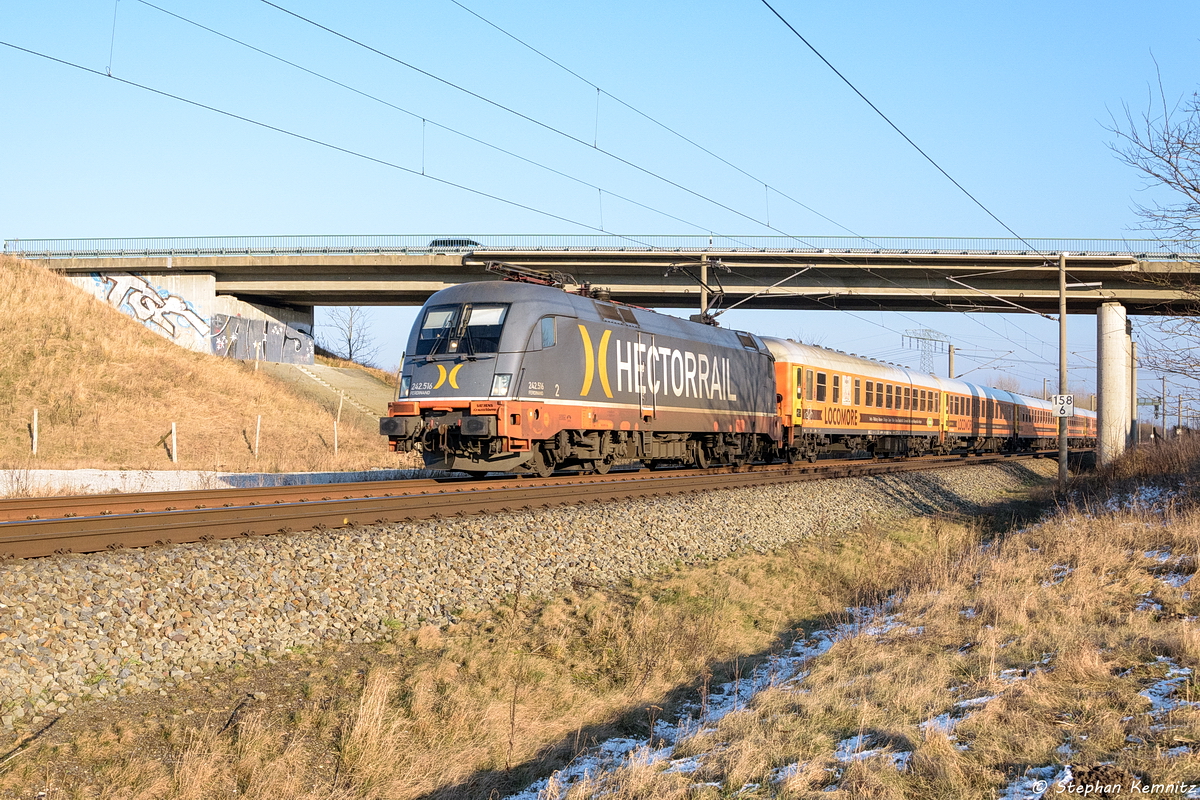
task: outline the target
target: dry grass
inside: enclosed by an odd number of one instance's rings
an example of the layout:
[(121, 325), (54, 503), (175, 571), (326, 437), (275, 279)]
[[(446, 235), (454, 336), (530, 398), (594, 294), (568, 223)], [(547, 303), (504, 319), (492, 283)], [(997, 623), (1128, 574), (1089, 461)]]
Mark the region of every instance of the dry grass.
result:
[[(839, 541), (825, 538), (768, 555), (747, 555), (610, 590), (588, 589), (554, 599), (513, 596), (501, 607), (452, 628), (397, 632), (393, 640), (376, 646), (368, 662), (322, 671), (323, 654), (294, 654), (290, 662), (310, 673), (291, 702), (281, 702), (272, 716), (247, 714), (228, 727), (229, 710), (170, 719), (162, 711), (59, 738), (47, 736), (0, 773), (0, 797), (14, 796), (39, 780), (54, 791), (46, 799), (115, 796), (134, 798), (224, 797), (301, 798), (450, 798), (500, 795), (565, 764), (585, 747), (617, 734), (647, 736), (652, 719), (709, 685), (734, 679), (790, 643), (796, 625), (821, 626), (847, 605), (891, 594), (925, 563), (944, 563), (976, 537), (969, 529), (935, 521), (895, 531), (867, 530)], [(178, 717), (180, 700), (165, 699)]]
[[(665, 770), (665, 763), (636, 763), (547, 795), (575, 800), (599, 795), (623, 800), (741, 796), (758, 797), (989, 798), (1031, 768), (1070, 763), (1079, 771), (1097, 766), (1129, 787), (1135, 777), (1147, 783), (1200, 783), (1200, 709), (1186, 704), (1156, 716), (1142, 691), (1163, 679), (1174, 665), (1200, 671), (1200, 592), (1163, 581), (1165, 574), (1191, 576), (1200, 555), (1200, 513), (1186, 496), (1163, 512), (1120, 512), (1088, 517), (1071, 508), (1042, 524), (961, 553), (959, 558), (917, 575), (893, 602), (903, 624), (885, 635), (860, 634), (842, 640), (812, 664), (802, 687), (763, 691), (748, 708), (676, 747), (674, 757), (700, 757), (700, 770), (683, 774)], [(1163, 459), (1194, 471), (1196, 450), (1186, 441), (1159, 461), (1139, 452), (1115, 472), (1135, 477), (1140, 463), (1152, 479), (1178, 479), (1162, 468)], [(838, 742), (865, 734), (863, 749), (881, 749), (883, 754), (857, 761), (835, 759)], [(1180, 676), (1173, 697), (1187, 702), (1198, 698), (1196, 674)], [(945, 714), (959, 719), (951, 733), (923, 723)], [(898, 769), (886, 753), (910, 753), (905, 769)], [(777, 770), (790, 764), (794, 773), (780, 781)], [(978, 706), (958, 705), (966, 699), (989, 698)]]
[(1141, 485), (1167, 485), (1173, 488), (1182, 487), (1185, 494), (1192, 494), (1200, 483), (1200, 436), (1188, 435), (1180, 438), (1173, 438), (1153, 444), (1143, 444), (1127, 452), (1124, 456), (1097, 470), (1078, 485), (1090, 499), (1103, 499), (1132, 489)]
[[(204, 469), (280, 471), (396, 467), (401, 456), (387, 453), (376, 429), (358, 415), (343, 415), (336, 458), (333, 453), (333, 407), (297, 397), (286, 386), (240, 362), (185, 350), (146, 330), (138, 322), (103, 303), (43, 267), (9, 257), (0, 259), (0, 410), (0, 468), (33, 468)], [(170, 462), (169, 435), (172, 421), (178, 426), (179, 464)], [(31, 427), (34, 408), (39, 412), (39, 454), (31, 456)], [(263, 415), (259, 459), (253, 453), (256, 417)]]
[[(1164, 513), (1084, 514), (1073, 507), (1028, 530), (983, 541), (985, 526), (931, 519), (887, 530), (870, 527), (840, 539), (821, 537), (771, 554), (743, 556), (606, 591), (590, 586), (558, 598), (510, 597), (505, 605), (446, 629), (403, 630), (352, 665), (324, 653), (294, 654), (289, 664), (303, 669), (303, 683), (291, 691), (273, 683), (274, 705), (235, 711), (241, 677), (232, 677), (222, 711), (185, 716), (174, 696), (140, 716), (112, 719), (64, 738), (50, 731), (0, 770), (0, 796), (62, 798), (202, 798), (239, 796), (272, 800), (497, 797), (567, 763), (586, 747), (614, 735), (648, 736), (653, 718), (785, 649), (795, 636), (848, 621), (844, 609), (890, 600), (903, 625), (886, 633), (849, 635), (811, 664), (801, 689), (776, 687), (677, 748), (677, 755), (699, 757), (699, 772), (670, 773), (648, 759), (556, 793), (568, 797), (654, 798), (757, 797), (987, 798), (1029, 768), (1070, 760), (1078, 765), (1114, 761), (1112, 768), (1164, 783), (1200, 776), (1200, 711), (1186, 706), (1154, 719), (1140, 691), (1164, 677), (1171, 664), (1200, 669), (1200, 596), (1162, 581), (1164, 571), (1192, 574), (1200, 557), (1200, 516), (1181, 501)], [(1147, 474), (1175, 484), (1195, 467), (1194, 455), (1162, 451), (1153, 464), (1127, 467), (1123, 481)], [(901, 771), (884, 755), (846, 763), (833, 758), (839, 741), (866, 736), (864, 747), (912, 754)], [(951, 734), (920, 724), (946, 712), (960, 718)], [(1197, 695), (1192, 675), (1177, 688), (1185, 699)], [(795, 774), (773, 783), (775, 771), (790, 764)], [(958, 702), (993, 695), (994, 699), (968, 708)], [(1167, 563), (1143, 554), (1170, 551)], [(1161, 610), (1138, 610), (1148, 600)]]
[(374, 366), (362, 364), (331, 355), (322, 351), (315, 354), (315, 361), (319, 364), (336, 368), (358, 369), (370, 374), (383, 384), (395, 388), (397, 384), (397, 374)]

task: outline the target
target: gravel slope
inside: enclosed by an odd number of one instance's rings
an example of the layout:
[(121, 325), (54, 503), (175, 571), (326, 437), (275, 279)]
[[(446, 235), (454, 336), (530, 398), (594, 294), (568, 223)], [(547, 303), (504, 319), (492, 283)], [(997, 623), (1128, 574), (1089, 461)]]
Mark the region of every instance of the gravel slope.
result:
[(64, 557), (0, 564), (0, 724), (11, 730), (35, 725), (87, 698), (162, 689), (212, 667), (263, 658), (291, 647), (319, 645), (322, 641), (372, 641), (395, 627), (450, 621), (458, 613), (482, 608), (512, 593), (550, 595), (577, 583), (605, 585), (675, 564), (716, 559), (747, 549), (768, 550), (815, 534), (848, 531), (868, 521), (885, 522), (934, 513), (974, 514), (1009, 491), (1056, 472), (1053, 461), (1039, 460), (1009, 464), (711, 492), (686, 496), (421, 523), (363, 526), (348, 529)]

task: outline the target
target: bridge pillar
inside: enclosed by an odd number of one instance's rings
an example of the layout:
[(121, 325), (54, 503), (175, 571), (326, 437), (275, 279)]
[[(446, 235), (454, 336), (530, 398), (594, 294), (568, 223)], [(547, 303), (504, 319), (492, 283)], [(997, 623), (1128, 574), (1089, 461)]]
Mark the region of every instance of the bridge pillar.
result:
[(1098, 428), (1097, 459), (1100, 466), (1110, 463), (1125, 451), (1129, 437), (1130, 425), (1130, 341), (1125, 307), (1116, 302), (1101, 304), (1097, 310), (1097, 375), (1098, 398), (1097, 420)]
[(1130, 339), (1130, 375), (1129, 379), (1130, 387), (1130, 402), (1129, 409), (1130, 421), (1129, 446), (1133, 447), (1139, 443), (1140, 437), (1138, 422), (1139, 409), (1138, 404), (1138, 369), (1137, 344)]

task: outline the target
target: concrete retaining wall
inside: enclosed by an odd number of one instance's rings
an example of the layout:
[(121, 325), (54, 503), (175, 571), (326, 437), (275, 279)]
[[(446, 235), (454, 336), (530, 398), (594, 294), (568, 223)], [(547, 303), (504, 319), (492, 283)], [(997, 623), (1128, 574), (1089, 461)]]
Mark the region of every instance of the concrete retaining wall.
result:
[(71, 282), (140, 321), (149, 329), (188, 349), (238, 358), (313, 364), (313, 309), (279, 308), (245, 302), (234, 297), (217, 295), (215, 277), (212, 273), (186, 273), (152, 274), (124, 272), (95, 272), (88, 275), (67, 275)]

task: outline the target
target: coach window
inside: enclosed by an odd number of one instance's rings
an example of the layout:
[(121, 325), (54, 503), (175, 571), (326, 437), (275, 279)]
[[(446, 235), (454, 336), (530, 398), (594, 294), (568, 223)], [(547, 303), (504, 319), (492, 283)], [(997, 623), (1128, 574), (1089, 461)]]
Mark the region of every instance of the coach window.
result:
[(544, 349), (556, 345), (556, 338), (555, 321), (553, 317), (546, 317), (541, 319), (540, 323), (541, 337), (541, 345)]
[(812, 401), (813, 397), (814, 375), (813, 370), (806, 370), (805, 395), (805, 399)]
[(841, 402), (841, 376), (836, 374), (832, 378), (832, 397), (831, 402), (837, 404)]
[(816, 402), (826, 402), (827, 396), (827, 374), (819, 371), (816, 375)]
[(861, 379), (853, 379), (853, 402), (855, 406), (861, 405)]
[(865, 406), (870, 407), (874, 406), (874, 381), (866, 381), (865, 396)]
[(904, 403), (904, 410), (911, 410), (911, 387), (903, 387)]
[(893, 406), (893, 386), (889, 384), (885, 386), (885, 408), (891, 409)]

